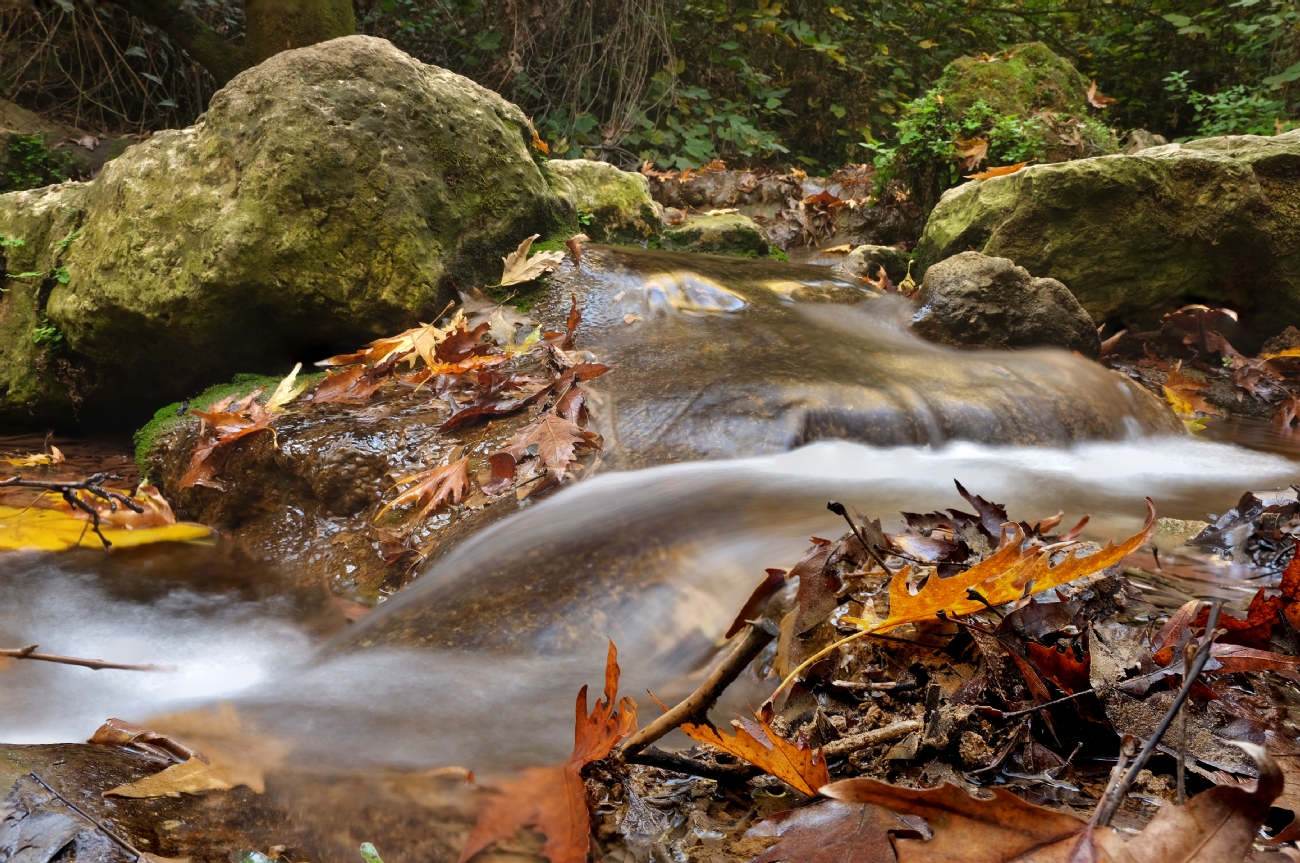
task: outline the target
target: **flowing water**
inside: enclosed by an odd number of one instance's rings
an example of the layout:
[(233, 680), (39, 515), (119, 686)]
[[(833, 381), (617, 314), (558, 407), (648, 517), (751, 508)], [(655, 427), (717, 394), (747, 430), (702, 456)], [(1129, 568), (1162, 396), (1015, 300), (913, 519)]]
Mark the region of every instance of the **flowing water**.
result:
[[(405, 591), (323, 645), (321, 593), (277, 586), (277, 576), (220, 546), (0, 557), (0, 646), (39, 643), (43, 652), (172, 665), (172, 671), (133, 674), (18, 661), (0, 677), (0, 740), (21, 743), (83, 740), (110, 715), (144, 723), (153, 715), (229, 700), (265, 732), (288, 741), (296, 762), (318, 766), (390, 765), (410, 768), (457, 764), (482, 772), (557, 760), (571, 746), (572, 697), (580, 685), (600, 681), (606, 637), (619, 646), (625, 693), (677, 697), (715, 653), (720, 636), (766, 567), (793, 565), (812, 535), (839, 536), (845, 528), (824, 506), (838, 498), (896, 528), (900, 512), (965, 506), (952, 481), (1007, 505), (1012, 519), (1093, 516), (1084, 538), (1117, 539), (1137, 530), (1149, 495), (1163, 517), (1198, 518), (1230, 507), (1245, 490), (1285, 486), (1296, 479), (1298, 449), (1287, 440), (1219, 428), (1216, 441), (1153, 432), (1169, 427), (1125, 380), (1062, 352), (963, 353), (921, 344), (898, 326), (899, 313), (817, 303), (793, 307), (799, 295), (847, 289), (825, 269), (782, 268), (759, 286), (767, 300), (728, 286), (728, 276), (760, 265), (702, 260), (703, 275), (680, 272), (609, 273), (587, 284), (592, 332), (625, 372), (640, 370), (642, 396), (636, 422), (624, 408), (611, 428), (609, 470), (530, 505), (465, 540)], [(746, 350), (745, 363), (698, 365), (651, 354), (667, 340), (647, 341), (626, 316), (677, 329), (682, 344), (708, 335), (716, 352)], [(702, 373), (729, 384), (733, 401), (675, 397), (670, 379)], [(760, 338), (733, 339), (731, 313), (747, 306), (765, 309)], [(732, 421), (743, 398), (768, 420), (762, 441), (746, 443), (748, 424)], [(657, 453), (650, 461), (715, 458), (646, 468), (619, 452)], [(817, 355), (793, 334), (813, 327), (830, 346)], [(868, 367), (871, 380), (846, 379), (842, 369)], [(876, 439), (875, 428), (891, 446), (824, 438)], [(756, 682), (732, 700), (763, 696)], [(802, 346), (797, 367), (787, 355), (792, 342)], [(736, 453), (790, 451), (723, 460)], [(984, 443), (964, 442), (976, 428)]]

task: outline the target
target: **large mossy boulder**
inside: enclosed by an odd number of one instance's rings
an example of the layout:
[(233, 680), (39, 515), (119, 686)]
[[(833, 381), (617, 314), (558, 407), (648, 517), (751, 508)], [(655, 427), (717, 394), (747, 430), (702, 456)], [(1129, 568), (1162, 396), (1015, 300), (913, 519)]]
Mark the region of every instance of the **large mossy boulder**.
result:
[(639, 173), (625, 172), (608, 163), (583, 159), (549, 161), (548, 166), (554, 176), (553, 184), (557, 192), (570, 201), (583, 219), (582, 229), (593, 241), (620, 244), (644, 244), (658, 236), (662, 225), (662, 206), (652, 199), (647, 178)]
[[(576, 212), (552, 187), (530, 148), (531, 130), (521, 109), (464, 77), (416, 61), (384, 40), (355, 35), (280, 54), (236, 77), (213, 97), (208, 112), (188, 129), (160, 132), (107, 165), (100, 177), (71, 193), (79, 233), (60, 255), (68, 276), (33, 304), (13, 289), (0, 300), (0, 320), (45, 316), (61, 332), (66, 360), (99, 382), (84, 398), (119, 411), (156, 406), (239, 372), (313, 358), (407, 328), (436, 314), (461, 289), (498, 281), (501, 257), (532, 233), (562, 237), (576, 227)], [(68, 419), (63, 409), (11, 384), (0, 396), (0, 420), (35, 423)], [(57, 232), (48, 225), (21, 224), (35, 205), (4, 195), (0, 200), (0, 230), (38, 245)], [(30, 377), (30, 360), (20, 351), (8, 351), (0, 380)], [(49, 218), (64, 219), (63, 208), (50, 207)]]
[(1138, 319), (1154, 316), (1192, 301), (1232, 306), (1258, 325), (1275, 330), (1300, 322), (1300, 131), (1272, 137), (1241, 136), (1206, 139), (1151, 148), (1136, 153), (1030, 167), (1008, 176), (971, 182), (947, 192), (930, 217), (915, 253), (917, 274), (934, 263), (972, 248), (988, 255), (1008, 258), (1036, 275), (1063, 281), (1097, 323), (1111, 318)]

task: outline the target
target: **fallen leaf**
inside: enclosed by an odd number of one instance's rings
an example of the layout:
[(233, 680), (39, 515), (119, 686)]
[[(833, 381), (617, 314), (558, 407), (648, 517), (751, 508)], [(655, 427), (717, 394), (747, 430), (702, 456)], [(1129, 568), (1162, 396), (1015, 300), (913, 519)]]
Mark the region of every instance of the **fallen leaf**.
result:
[(905, 788), (867, 778), (838, 781), (822, 789), (823, 795), (838, 801), (878, 806), (900, 814), (925, 818), (934, 836), (925, 840), (902, 838), (895, 840), (899, 863), (928, 863), (942, 861), (964, 861), (968, 863), (1065, 863), (1087, 824), (1074, 816), (1025, 802), (1004, 788), (993, 788), (991, 798), (976, 798), (950, 782), (928, 790)]
[(846, 202), (835, 195), (826, 190), (824, 190), (816, 194), (807, 196), (801, 200), (802, 204), (816, 207), (831, 208), (838, 206), (843, 206)]
[(228, 773), (222, 768), (193, 757), (182, 763), (174, 765), (160, 772), (128, 784), (120, 785), (103, 792), (104, 797), (114, 796), (132, 798), (148, 798), (170, 796), (178, 796), (182, 793), (197, 793), (210, 790), (227, 790), (233, 787), (228, 778)]
[(734, 737), (709, 726), (684, 723), (680, 728), (687, 736), (699, 742), (715, 746), (760, 768), (808, 796), (816, 796), (818, 789), (830, 782), (825, 759), (816, 751), (800, 744), (790, 743), (781, 737), (766, 723), (759, 719), (751, 721), (741, 719)]
[(637, 708), (633, 699), (625, 697), (615, 706), (620, 673), (615, 645), (611, 641), (607, 657), (604, 693), (606, 699), (597, 701), (591, 713), (587, 713), (587, 686), (582, 687), (576, 701), (575, 744), (569, 760), (560, 766), (529, 768), (516, 777), (491, 783), (489, 787), (497, 792), (488, 798), (459, 858), (463, 863), (496, 841), (512, 837), (523, 827), (535, 827), (547, 837), (541, 853), (553, 863), (586, 863), (590, 849), (591, 826), (585, 787), (580, 772), (585, 764), (607, 757), (618, 742), (637, 730)]
[(838, 604), (837, 598), (842, 586), (841, 579), (835, 573), (826, 571), (826, 564), (833, 548), (833, 543), (813, 536), (813, 544), (790, 572), (790, 579), (799, 578), (799, 584), (796, 599), (796, 606), (799, 612), (794, 625), (794, 634), (802, 634), (825, 619)]
[(340, 403), (363, 403), (369, 400), (373, 395), (386, 381), (386, 376), (374, 374), (366, 366), (358, 364), (350, 366), (336, 373), (330, 372), (317, 385), (310, 398), (313, 404)]
[(957, 140), (955, 144), (956, 154), (962, 158), (961, 170), (972, 170), (987, 159), (990, 142), (982, 137), (966, 140)]
[(92, 744), (127, 748), (145, 752), (152, 755), (182, 762), (195, 758), (205, 763), (210, 762), (207, 757), (182, 743), (164, 735), (119, 719), (109, 718), (93, 735), (88, 742)]
[(740, 209), (732, 207), (734, 208), (721, 208), (708, 210), (703, 213), (704, 216), (709, 217), (725, 215), (738, 213)]
[(853, 249), (852, 244), (843, 244), (841, 245), (821, 249), (822, 252), (828, 254), (849, 254)]
[(516, 250), (503, 258), (504, 268), (500, 286), (523, 283), (534, 280), (558, 267), (563, 260), (563, 253), (558, 251), (539, 252), (531, 258), (527, 256), (532, 243), (541, 236), (535, 233), (521, 242)]
[(756, 588), (743, 606), (735, 619), (724, 635), (725, 639), (730, 639), (744, 629), (750, 619), (755, 619), (766, 603), (787, 582), (787, 574), (785, 570), (776, 568), (768, 568), (764, 579)]
[(56, 447), (51, 446), (49, 453), (41, 453), (31, 454), (18, 458), (6, 457), (5, 461), (13, 466), (28, 467), (51, 465), (61, 463), (65, 460), (61, 451)]
[(202, 420), (206, 432), (193, 452), (190, 463), (180, 482), (181, 489), (202, 485), (224, 491), (224, 486), (214, 478), (223, 466), (232, 444), (250, 434), (264, 430), (276, 434), (270, 427), (271, 414), (256, 400), (263, 390), (259, 388), (237, 402), (231, 397), (214, 404), (207, 411), (193, 410), (189, 412)]
[(634, 313), (627, 313), (623, 319), (625, 324), (630, 325), (639, 322), (643, 320), (642, 316)]
[(276, 412), (282, 409), (284, 405), (294, 400), (308, 387), (310, 382), (305, 380), (295, 385), (296, 378), (302, 365), (299, 361), (284, 379), (280, 381), (276, 388), (268, 399), (265, 406), (268, 412)]
[(555, 480), (563, 479), (569, 466), (577, 457), (577, 448), (588, 450), (601, 450), (601, 442), (599, 436), (582, 428), (572, 421), (552, 412), (547, 412), (519, 431), (508, 441), (503, 450), (511, 455), (517, 464), (530, 455), (538, 458)]
[(566, 240), (566, 245), (573, 256), (576, 263), (580, 263), (582, 255), (582, 243), (589, 242), (589, 237), (584, 233), (579, 233)]
[(752, 863), (845, 863), (852, 861), (871, 863), (893, 861), (896, 856), (889, 836), (926, 836), (930, 832), (924, 821), (916, 816), (898, 815), (879, 806), (846, 803), (835, 800), (819, 800), (811, 805), (778, 813), (750, 828), (744, 835), (748, 837), (780, 837), (779, 842), (754, 859)]
[(417, 506), (424, 504), (424, 508), (415, 516), (415, 521), (419, 521), (445, 503), (455, 504), (461, 501), (470, 488), (467, 471), (468, 461), (467, 457), (456, 462), (417, 473), (398, 480), (396, 486), (412, 483), (410, 487), (384, 506), (376, 515), (376, 520), (391, 508), (413, 503)]
[(981, 172), (964, 177), (966, 179), (987, 179), (1009, 175), (1018, 172), (1027, 166), (1030, 162), (1022, 162), (1013, 165), (989, 168)]
[(549, 154), (549, 147), (545, 141), (539, 136), (532, 122), (531, 118), (528, 119), (529, 125), (532, 136), (532, 140), (531, 144), (533, 148), (544, 154)]
[[(56, 508), (32, 506), (18, 507), (0, 504), (0, 551), (29, 550), (58, 551), (77, 547), (102, 548), (103, 544), (91, 529), (91, 520), (84, 514), (74, 515)], [(182, 523), (143, 527), (117, 527), (101, 523), (100, 531), (114, 548), (125, 548), (160, 542), (186, 542), (210, 539), (214, 533), (208, 528), (200, 524)]]
[(1102, 95), (1098, 90), (1095, 78), (1090, 84), (1086, 92), (1086, 97), (1089, 104), (1093, 107), (1099, 109), (1103, 109), (1116, 102), (1115, 98)]

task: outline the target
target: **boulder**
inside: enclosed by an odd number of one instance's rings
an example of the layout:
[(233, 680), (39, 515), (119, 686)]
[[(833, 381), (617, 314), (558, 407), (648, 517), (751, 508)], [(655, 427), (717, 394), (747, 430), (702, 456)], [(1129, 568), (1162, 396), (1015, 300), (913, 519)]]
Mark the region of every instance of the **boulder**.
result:
[(882, 266), (890, 280), (897, 284), (905, 279), (911, 257), (908, 253), (892, 246), (884, 246), (867, 244), (854, 248), (840, 266), (849, 273), (859, 278), (877, 279)]
[[(554, 192), (530, 148), (531, 128), (520, 109), (464, 77), (419, 63), (384, 40), (355, 35), (280, 54), (238, 76), (214, 96), (206, 114), (190, 128), (160, 132), (107, 165), (98, 179), (61, 195), (76, 197), (78, 235), (59, 252), (68, 276), (35, 303), (62, 334), (66, 360), (100, 381), (90, 400), (121, 412), (174, 399), (235, 372), (278, 365), (359, 344), (431, 318), (454, 296), (453, 287), (493, 284), (500, 278), (501, 258), (531, 233), (564, 237), (577, 226), (573, 206)], [(0, 422), (12, 418), (68, 419), (56, 406), (31, 401), (31, 389), (0, 392)], [(32, 211), (27, 199), (0, 198), (0, 232)], [(28, 224), (23, 240), (65, 235), (49, 227)], [(5, 367), (0, 380), (31, 374)], [(0, 306), (22, 305), (11, 290)], [(64, 218), (56, 206), (42, 212)], [(5, 361), (24, 361), (11, 351)]]
[(912, 320), (913, 331), (934, 342), (967, 347), (1025, 348), (1044, 346), (1062, 347), (1095, 358), (1100, 352), (1099, 336), (1091, 319), (1068, 288), (1056, 279), (1032, 277), (1028, 271), (1007, 259), (966, 251), (928, 269), (917, 298), (919, 307)]
[(1232, 307), (1243, 314), (1243, 321), (1266, 322), (1273, 332), (1300, 319), (1300, 130), (1273, 137), (1233, 136), (1155, 147), (1130, 155), (1114, 155), (1057, 164), (1033, 166), (1003, 177), (973, 181), (948, 191), (932, 213), (916, 251), (914, 272), (970, 248), (989, 255), (1009, 258), (1036, 274), (1066, 283), (1096, 323), (1113, 317), (1147, 319), (1192, 301)]
[(1135, 129), (1128, 134), (1121, 145), (1121, 153), (1128, 155), (1158, 146), (1163, 146), (1169, 143), (1164, 136), (1150, 132), (1144, 129)]
[(659, 235), (662, 222), (662, 207), (652, 199), (647, 178), (641, 174), (625, 172), (608, 163), (583, 159), (551, 160), (547, 165), (554, 176), (553, 185), (558, 193), (569, 201), (581, 216), (582, 230), (594, 241), (620, 244), (637, 243), (643, 244)]
[(751, 218), (735, 213), (689, 217), (679, 225), (671, 226), (664, 230), (661, 241), (662, 249), (754, 258), (784, 258), (783, 254), (772, 243), (764, 230)]

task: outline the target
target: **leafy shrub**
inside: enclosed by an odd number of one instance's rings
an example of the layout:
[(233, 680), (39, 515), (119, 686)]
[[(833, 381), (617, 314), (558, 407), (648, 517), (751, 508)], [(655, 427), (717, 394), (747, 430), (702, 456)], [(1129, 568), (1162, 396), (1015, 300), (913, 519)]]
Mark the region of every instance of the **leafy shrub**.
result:
[(1267, 96), (1267, 91), (1252, 89), (1243, 85), (1231, 86), (1211, 95), (1192, 90), (1188, 82), (1188, 71), (1171, 73), (1165, 80), (1167, 90), (1190, 107), (1197, 134), (1201, 137), (1229, 135), (1273, 135), (1295, 126), (1296, 122), (1287, 120), (1287, 106), (1284, 100)]
[(41, 135), (14, 135), (9, 138), (6, 155), (7, 169), (5, 188), (10, 191), (37, 188), (66, 181), (70, 178), (71, 158), (65, 151), (51, 149)]

